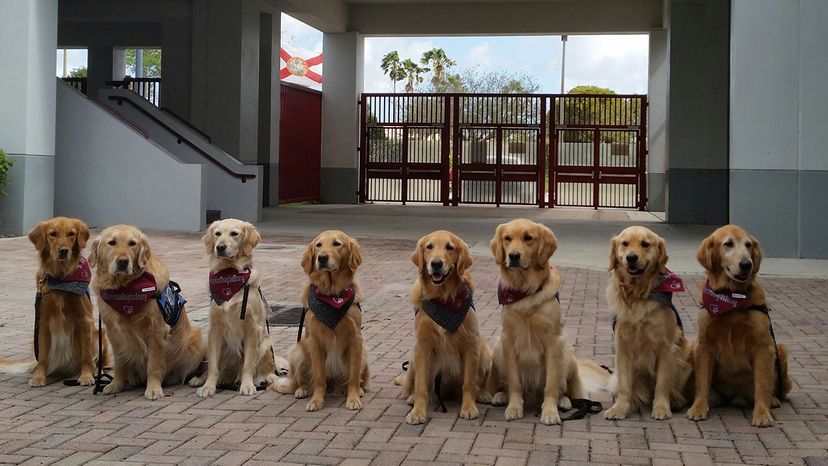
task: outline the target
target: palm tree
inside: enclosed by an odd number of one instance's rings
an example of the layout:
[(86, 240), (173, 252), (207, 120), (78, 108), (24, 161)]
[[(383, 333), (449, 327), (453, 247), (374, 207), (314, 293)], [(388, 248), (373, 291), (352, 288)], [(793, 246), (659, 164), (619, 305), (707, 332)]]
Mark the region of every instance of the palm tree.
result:
[(381, 68), (385, 74), (388, 74), (392, 82), (392, 91), (395, 92), (396, 82), (400, 81), (406, 78), (406, 73), (403, 68), (397, 51), (391, 51), (383, 57), (381, 64)]
[(455, 65), (456, 63), (448, 57), (443, 49), (439, 48), (434, 48), (431, 50), (424, 52), (421, 59), (421, 64), (426, 65), (430, 64), (433, 71), (432, 84), (435, 92), (443, 92), (446, 88), (446, 70), (450, 67)]
[(428, 72), (429, 68), (422, 67), (410, 59), (407, 59), (402, 62), (402, 65), (407, 81), (405, 88), (406, 92), (410, 93), (414, 91), (415, 85), (422, 83), (423, 79), (421, 74)]

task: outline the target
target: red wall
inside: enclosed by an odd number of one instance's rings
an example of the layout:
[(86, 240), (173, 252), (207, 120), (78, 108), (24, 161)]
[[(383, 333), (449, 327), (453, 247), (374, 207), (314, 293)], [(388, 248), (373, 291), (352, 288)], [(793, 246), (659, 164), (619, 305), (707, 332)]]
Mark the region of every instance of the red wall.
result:
[(321, 139), (321, 114), (322, 94), (317, 91), (282, 82), (280, 96), (279, 187), (279, 203), (314, 201), (320, 199)]

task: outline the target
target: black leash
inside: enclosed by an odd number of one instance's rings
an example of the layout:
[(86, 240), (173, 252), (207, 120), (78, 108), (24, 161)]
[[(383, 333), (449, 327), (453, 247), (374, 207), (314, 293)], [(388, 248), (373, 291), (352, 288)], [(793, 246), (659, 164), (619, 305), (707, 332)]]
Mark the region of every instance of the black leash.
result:
[[(435, 377), (434, 385), (434, 389), (435, 395), (439, 404), (440, 410), (442, 413), (446, 413), (447, 409), (444, 403), (444, 401), (441, 395), (442, 376), (442, 372), (438, 372)], [(404, 361), (401, 365), (403, 371), (407, 371), (410, 365), (410, 361)]]
[(768, 317), (769, 323), (769, 330), (774, 344), (775, 354), (775, 370), (776, 374), (775, 389), (775, 394), (778, 400), (782, 401), (785, 400), (783, 381), (783, 375), (781, 366), (781, 362), (778, 345), (776, 340), (772, 321), (769, 313), (771, 309), (765, 305), (759, 305), (757, 304), (741, 309), (745, 311), (752, 310), (757, 310), (763, 313)]
[(103, 391), (104, 387), (112, 381), (112, 376), (103, 372), (103, 335), (104, 331), (102, 323), (101, 313), (99, 309), (99, 325), (98, 329), (99, 333), (98, 342), (98, 350), (97, 373), (93, 390), (93, 394), (97, 395)]
[[(240, 313), (240, 320), (244, 320), (246, 315), (246, 309), (248, 300), (249, 290), (249, 284), (245, 282), (243, 289), (243, 295), (241, 308)], [(259, 293), (261, 294), (261, 289)]]
[(575, 398), (577, 399), (571, 399), (572, 408), (575, 410), (570, 414), (566, 416), (561, 416), (562, 421), (576, 420), (583, 419), (588, 414), (599, 414), (603, 409), (602, 403), (600, 402), (587, 399), (583, 399)]

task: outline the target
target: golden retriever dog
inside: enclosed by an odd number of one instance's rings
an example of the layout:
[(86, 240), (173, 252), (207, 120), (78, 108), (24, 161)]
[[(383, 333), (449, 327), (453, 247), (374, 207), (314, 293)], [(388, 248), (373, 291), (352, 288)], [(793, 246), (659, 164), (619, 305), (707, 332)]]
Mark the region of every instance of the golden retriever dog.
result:
[(28, 236), (39, 254), (39, 268), (36, 278), (37, 287), (36, 308), (35, 360), (21, 361), (0, 360), (0, 373), (25, 373), (34, 372), (29, 384), (33, 387), (45, 386), (49, 375), (77, 376), (79, 385), (92, 385), (98, 357), (98, 331), (95, 327), (88, 285), (91, 279), (89, 264), (82, 254), (90, 235), (90, 231), (86, 224), (77, 218), (55, 217), (34, 227)]
[(553, 231), (544, 225), (525, 219), (518, 219), (499, 225), (490, 244), (495, 261), (499, 268), (498, 300), (502, 305), (502, 335), (493, 347), (493, 366), (487, 389), (493, 393), (492, 405), (499, 406), (506, 404), (505, 417), (508, 422), (524, 417), (524, 396), (535, 402), (542, 399), (540, 422), (547, 425), (558, 424), (561, 420), (558, 408), (571, 409), (571, 398), (584, 398), (584, 387), (579, 366), (594, 380), (596, 386), (605, 387), (608, 374), (590, 361), (578, 361), (572, 346), (566, 342), (562, 328), (559, 294), (561, 279), (559, 271), (548, 263), (558, 245)]
[(686, 404), (692, 385), (692, 343), (685, 338), (678, 312), (671, 304), (672, 291), (683, 291), (684, 286), (680, 279), (666, 269), (668, 257), (664, 240), (648, 228), (633, 225), (612, 238), (609, 259), (610, 280), (607, 290), (607, 300), (614, 314), (615, 352), (615, 371), (611, 385), (616, 385), (612, 390), (616, 396), (615, 404), (604, 414), (607, 419), (625, 419), (633, 406), (640, 407), (652, 404), (652, 417), (658, 420), (671, 419), (673, 407), (681, 407)]
[(303, 289), (301, 299), (308, 312), (305, 321), (305, 333), (299, 342), (291, 348), (289, 358), (290, 367), (288, 375), (272, 386), (280, 393), (292, 393), (299, 399), (312, 395), (306, 406), (307, 411), (317, 411), (323, 407), (328, 386), (346, 384), (346, 407), (350, 410), (357, 410), (363, 407), (361, 398), (369, 380), (367, 352), (362, 336), (361, 289), (354, 275), (362, 262), (361, 250), (357, 241), (341, 231), (331, 230), (321, 233), (310, 242), (300, 262), (309, 280)]
[(474, 286), (468, 269), (473, 263), (469, 248), (462, 239), (449, 231), (436, 231), (420, 238), (410, 259), (418, 269), (418, 276), (411, 289), (410, 298), (415, 310), (415, 339), (413, 363), (406, 372), (395, 379), (413, 406), (405, 421), (411, 424), (421, 424), (427, 421), (428, 402), (435, 398), (435, 378), (440, 375), (440, 393), (462, 393), (460, 418), (475, 419), (480, 415), (475, 401), (489, 403), (492, 396), (485, 391), (485, 382), (491, 367), (491, 353), (485, 338), (481, 337), (476, 313), (473, 309), (473, 296)]
[(686, 416), (692, 420), (702, 420), (708, 417), (711, 386), (715, 392), (734, 404), (754, 403), (752, 425), (759, 427), (772, 426), (774, 421), (769, 408), (778, 406), (792, 387), (787, 368), (787, 351), (784, 345), (775, 343), (765, 293), (756, 278), (763, 257), (759, 241), (739, 226), (727, 225), (718, 229), (702, 242), (697, 252), (697, 260), (707, 272), (707, 279), (702, 288), (702, 307), (698, 317), (699, 336), (695, 351), (695, 399)]
[(164, 397), (162, 384), (182, 383), (197, 370), (205, 355), (205, 347), (200, 328), (192, 327), (182, 303), (177, 314), (166, 314), (159, 304), (162, 295), (169, 296), (169, 273), (159, 258), (152, 253), (147, 236), (136, 227), (127, 225), (114, 225), (103, 230), (93, 243), (90, 262), (95, 269), (93, 285), (102, 317), (111, 341), (114, 358), (112, 381), (102, 391), (106, 394), (120, 393), (126, 386), (146, 385), (144, 396), (152, 401)]
[[(268, 312), (259, 290), (261, 277), (258, 269), (253, 266), (253, 251), (261, 239), (259, 232), (250, 223), (235, 219), (226, 219), (213, 222), (203, 236), (202, 241), (207, 251), (210, 266), (209, 289), (211, 294), (210, 327), (208, 335), (207, 366), (206, 381), (200, 377), (189, 380), (192, 387), (204, 383), (197, 391), (197, 396), (206, 397), (215, 395), (217, 384), (239, 385), (239, 394), (252, 395), (257, 392), (257, 385), (263, 381), (269, 384), (276, 381), (276, 364), (266, 324)], [(246, 308), (241, 307), (246, 300)]]

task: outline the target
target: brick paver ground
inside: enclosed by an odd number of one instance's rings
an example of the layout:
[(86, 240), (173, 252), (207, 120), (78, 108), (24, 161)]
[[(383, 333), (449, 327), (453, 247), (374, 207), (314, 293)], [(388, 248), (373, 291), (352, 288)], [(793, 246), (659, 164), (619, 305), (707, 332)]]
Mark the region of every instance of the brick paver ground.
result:
[[(365, 293), (364, 335), (369, 349), (372, 379), (363, 410), (354, 413), (344, 408), (344, 396), (330, 395), (323, 411), (305, 413), (305, 401), (267, 391), (249, 398), (225, 391), (202, 401), (191, 387), (167, 387), (165, 399), (147, 402), (138, 388), (115, 396), (94, 396), (89, 388), (67, 387), (58, 382), (37, 390), (27, 387), (28, 377), (0, 375), (0, 462), (25, 464), (134, 463), (237, 464), (245, 463), (388, 464), (478, 463), (504, 465), (596, 462), (611, 464), (827, 464), (828, 450), (828, 280), (775, 278), (763, 280), (769, 292), (778, 339), (790, 347), (792, 358), (790, 365), (795, 387), (788, 401), (775, 411), (776, 427), (761, 429), (750, 427), (750, 409), (714, 408), (709, 420), (696, 424), (685, 419), (681, 411), (670, 421), (659, 422), (637, 415), (623, 421), (607, 421), (600, 415), (551, 427), (540, 425), (531, 411), (520, 421), (504, 422), (502, 408), (482, 406), (479, 420), (458, 420), (458, 403), (449, 403), (449, 413), (432, 412), (429, 424), (409, 427), (403, 420), (409, 408), (392, 382), (401, 362), (411, 356), (413, 317), (406, 295), (416, 272), (408, 257), (415, 243), (409, 241), (366, 239), (362, 241), (366, 261), (358, 274)], [(0, 239), (0, 355), (24, 359), (31, 354), (35, 260), (34, 250), (25, 238)], [(561, 298), (567, 335), (581, 357), (590, 357), (612, 366), (611, 333), (604, 291), (608, 273), (597, 270), (564, 268)], [(151, 234), (153, 247), (185, 290), (192, 319), (204, 327), (207, 323), (206, 260), (197, 234)], [(256, 255), (256, 265), (265, 271), (264, 291), (271, 304), (296, 304), (304, 277), (297, 262), (308, 238), (266, 236)], [(471, 271), (477, 285), (476, 302), (484, 334), (491, 339), (500, 331), (495, 292), (496, 274), (490, 257), (480, 256)], [(689, 336), (695, 337), (696, 295), (688, 293), (675, 296)], [(272, 341), (281, 355), (295, 339), (296, 328), (273, 328)], [(701, 275), (684, 276), (694, 291), (702, 279)]]

